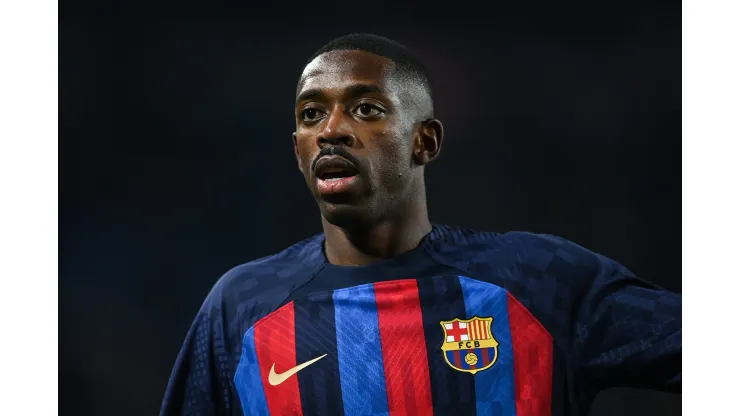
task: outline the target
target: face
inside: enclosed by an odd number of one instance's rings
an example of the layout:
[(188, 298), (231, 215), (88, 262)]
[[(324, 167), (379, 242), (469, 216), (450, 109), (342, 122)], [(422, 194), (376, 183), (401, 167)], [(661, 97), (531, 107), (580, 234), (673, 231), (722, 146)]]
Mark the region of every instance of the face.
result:
[(296, 127), (293, 140), (298, 166), (317, 202), (324, 218), (332, 224), (346, 226), (366, 221), (374, 221), (393, 212), (395, 207), (413, 197), (419, 186), (423, 187), (423, 165), (433, 159), (438, 151), (442, 133), (441, 124), (436, 120), (423, 119), (425, 115), (431, 115), (430, 103), (423, 89), (404, 81), (394, 69), (394, 63), (387, 59), (364, 51), (334, 51), (320, 55), (306, 66), (301, 77), (295, 109)]
[(394, 211), (395, 207), (413, 197), (419, 186), (423, 187), (423, 165), (435, 157), (441, 141), (441, 124), (437, 121), (424, 118), (431, 115), (430, 103), (423, 89), (403, 80), (391, 60), (363, 51), (332, 51), (319, 56), (305, 68), (299, 84), (295, 109), (296, 129), (293, 138), (298, 165), (326, 220), (336, 225), (345, 226), (363, 221), (373, 221)]

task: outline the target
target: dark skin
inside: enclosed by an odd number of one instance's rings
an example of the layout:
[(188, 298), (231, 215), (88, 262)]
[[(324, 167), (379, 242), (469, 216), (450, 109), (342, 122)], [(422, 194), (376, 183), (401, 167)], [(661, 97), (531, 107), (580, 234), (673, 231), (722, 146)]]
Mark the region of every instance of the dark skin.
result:
[[(296, 127), (293, 140), (298, 166), (317, 202), (322, 215), (322, 225), (326, 239), (324, 249), (329, 263), (343, 266), (364, 265), (385, 258), (393, 257), (413, 249), (432, 228), (428, 217), (424, 179), (424, 166), (438, 157), (443, 137), (442, 123), (433, 117), (431, 99), (420, 83), (404, 75), (390, 59), (362, 51), (333, 51), (321, 55), (306, 66), (299, 82), (295, 109)], [(316, 160), (322, 150), (337, 147), (349, 154), (354, 176), (350, 185), (340, 192), (327, 192), (321, 167), (317, 168)], [(341, 153), (324, 159), (340, 162), (348, 162)]]

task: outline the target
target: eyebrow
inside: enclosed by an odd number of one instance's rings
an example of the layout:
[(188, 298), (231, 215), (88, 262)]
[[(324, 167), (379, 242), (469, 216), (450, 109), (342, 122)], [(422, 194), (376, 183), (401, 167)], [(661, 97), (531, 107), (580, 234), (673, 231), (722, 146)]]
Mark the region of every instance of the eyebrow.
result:
[[(365, 94), (374, 93), (379, 93), (383, 92), (382, 88), (375, 84), (353, 84), (346, 88), (344, 95), (349, 98), (354, 98)], [(296, 104), (302, 101), (318, 98), (325, 97), (325, 95), (321, 89), (308, 89), (299, 94), (296, 100)]]

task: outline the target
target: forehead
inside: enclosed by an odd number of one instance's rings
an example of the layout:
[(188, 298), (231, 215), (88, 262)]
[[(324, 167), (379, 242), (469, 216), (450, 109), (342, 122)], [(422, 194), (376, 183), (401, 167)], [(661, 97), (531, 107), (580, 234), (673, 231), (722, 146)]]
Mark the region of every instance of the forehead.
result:
[(383, 89), (389, 89), (391, 82), (391, 76), (393, 68), (393, 62), (386, 58), (368, 52), (350, 50), (352, 51), (333, 51), (322, 54), (309, 63), (305, 68), (300, 79), (297, 94), (309, 89), (330, 90), (340, 90), (354, 84), (361, 83), (373, 84)]

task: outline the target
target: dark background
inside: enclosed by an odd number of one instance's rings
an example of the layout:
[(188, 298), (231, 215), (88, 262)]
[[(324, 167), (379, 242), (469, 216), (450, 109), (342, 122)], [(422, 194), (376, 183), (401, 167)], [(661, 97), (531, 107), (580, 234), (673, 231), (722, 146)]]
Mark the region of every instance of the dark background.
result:
[[(307, 57), (331, 38), (351, 32), (373, 32), (396, 39), (414, 50), (429, 67), (436, 89), (437, 116), (445, 123), (446, 139), (441, 158), (427, 170), (430, 214), (433, 221), (495, 231), (520, 230), (557, 234), (622, 262), (641, 277), (680, 292), (681, 5), (623, 1), (572, 4), (528, 3), (517, 8), (495, 4), (473, 8), (456, 3), (403, 6), (400, 2), (284, 3), (259, 9), (181, 6), (167, 10), (147, 4), (87, 7), (61, 5), (59, 26), (60, 248), (60, 413), (64, 415), (156, 415), (174, 359), (194, 315), (214, 282), (229, 268), (282, 249), (320, 230), (319, 214), (295, 166), (291, 145), (295, 85)], [(619, 389), (606, 392), (595, 402), (594, 415), (680, 414), (680, 396)]]

